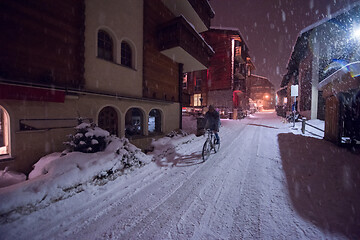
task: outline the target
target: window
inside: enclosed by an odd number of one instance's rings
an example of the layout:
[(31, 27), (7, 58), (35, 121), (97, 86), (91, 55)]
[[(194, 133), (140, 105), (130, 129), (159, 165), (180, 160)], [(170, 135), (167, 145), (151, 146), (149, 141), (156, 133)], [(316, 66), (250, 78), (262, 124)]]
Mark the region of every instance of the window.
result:
[(130, 46), (127, 42), (123, 41), (121, 44), (121, 64), (123, 65), (131, 68), (132, 66), (132, 51)]
[(195, 71), (195, 86), (194, 90), (197, 91), (201, 91), (202, 78), (201, 71), (197, 71), (196, 73)]
[(4, 155), (9, 154), (9, 132), (10, 134), (9, 127), (9, 118), (8, 114), (5, 109), (0, 106), (0, 155)]
[(201, 94), (194, 94), (194, 105), (195, 107), (203, 105), (202, 104), (202, 99)]
[(104, 59), (104, 60), (113, 61), (113, 41), (109, 34), (106, 32), (102, 30), (99, 30), (98, 35), (98, 57)]
[(201, 85), (202, 79), (200, 78), (196, 78), (195, 89), (195, 91), (201, 91)]
[(104, 107), (100, 112), (98, 118), (98, 126), (103, 129), (107, 131), (112, 135), (114, 135), (118, 136), (118, 116), (116, 110), (112, 107)]
[(187, 89), (187, 84), (188, 76), (186, 72), (183, 76), (183, 89)]
[(138, 135), (142, 135), (143, 131), (143, 115), (141, 110), (137, 108), (132, 108), (128, 110), (125, 116), (125, 133), (126, 137), (129, 137)]
[(152, 110), (151, 110), (149, 114), (148, 127), (149, 134), (160, 133), (161, 133), (161, 114), (160, 110), (154, 109)]

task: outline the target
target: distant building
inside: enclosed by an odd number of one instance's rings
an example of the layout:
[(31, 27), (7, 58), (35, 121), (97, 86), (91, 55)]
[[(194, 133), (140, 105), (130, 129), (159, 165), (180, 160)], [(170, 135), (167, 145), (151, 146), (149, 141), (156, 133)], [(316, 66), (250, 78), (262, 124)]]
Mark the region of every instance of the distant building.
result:
[(249, 78), (249, 96), (252, 101), (256, 104), (256, 106), (259, 110), (264, 109), (266, 110), (275, 108), (275, 91), (274, 86), (267, 78), (260, 76), (252, 74)]
[(244, 110), (249, 108), (249, 100), (247, 85), (248, 77), (255, 68), (250, 58), (249, 50), (238, 29), (228, 28), (211, 28), (202, 34), (205, 40), (213, 49), (215, 53), (211, 59), (209, 68), (205, 71), (200, 71), (187, 73), (184, 77), (183, 86), (183, 93), (189, 96), (189, 106), (194, 107), (201, 107), (213, 105), (223, 113), (236, 112), (241, 109)]
[(334, 14), (329, 18), (320, 21), (306, 28), (300, 32), (290, 57), (287, 67), (288, 71), (284, 77), (281, 86), (281, 98), (284, 98), (283, 93), (287, 91), (287, 110), (291, 106), (293, 99), (290, 94), (290, 85), (295, 84), (299, 84), (299, 100), (298, 109), (300, 114), (310, 119), (325, 119), (325, 100), (323, 97), (323, 92), (318, 89), (319, 83), (332, 74), (346, 65), (360, 60), (359, 40), (352, 34), (358, 26), (360, 22), (360, 8), (358, 4), (355, 4)]
[(210, 19), (215, 15), (207, 0), (110, 0), (106, 1), (96, 0), (33, 1), (29, 2), (6, 0), (0, 2), (0, 16), (2, 20), (2, 36), (0, 40), (2, 51), (0, 58), (0, 168), (6, 167), (27, 173), (38, 159), (48, 153), (65, 149), (62, 143), (66, 140), (66, 135), (73, 133), (79, 117), (94, 122), (114, 135), (127, 137), (139, 147), (145, 147), (154, 137), (161, 136), (175, 129), (181, 128), (181, 111), (183, 71), (187, 72), (206, 69), (213, 51), (199, 34), (210, 28)]

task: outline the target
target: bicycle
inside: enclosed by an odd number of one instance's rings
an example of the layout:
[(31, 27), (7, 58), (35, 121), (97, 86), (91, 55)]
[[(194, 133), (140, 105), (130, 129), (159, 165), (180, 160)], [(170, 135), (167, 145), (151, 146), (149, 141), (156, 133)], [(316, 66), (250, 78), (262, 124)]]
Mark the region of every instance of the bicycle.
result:
[(206, 161), (209, 157), (213, 149), (216, 154), (218, 152), (220, 147), (220, 143), (216, 143), (216, 139), (213, 130), (207, 129), (205, 134), (207, 134), (207, 138), (203, 146), (202, 153), (203, 162), (204, 161)]

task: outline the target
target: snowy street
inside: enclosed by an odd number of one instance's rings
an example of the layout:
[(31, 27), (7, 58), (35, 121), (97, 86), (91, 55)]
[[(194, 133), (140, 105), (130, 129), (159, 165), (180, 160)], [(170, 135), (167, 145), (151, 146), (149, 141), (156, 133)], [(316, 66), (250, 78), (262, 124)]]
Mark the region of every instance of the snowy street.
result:
[(127, 173), (104, 185), (88, 187), (72, 196), (26, 215), (19, 216), (12, 221), (0, 225), (1, 239), (247, 239), (354, 239), (360, 237), (360, 165), (359, 156), (323, 140), (293, 134), (289, 123), (285, 123), (274, 113), (262, 112), (240, 120), (222, 120), (222, 126), (220, 130), (221, 147), (219, 152), (211, 155), (205, 163), (201, 159), (201, 150), (205, 139), (192, 134), (176, 140), (160, 143), (166, 145), (154, 152), (155, 161)]

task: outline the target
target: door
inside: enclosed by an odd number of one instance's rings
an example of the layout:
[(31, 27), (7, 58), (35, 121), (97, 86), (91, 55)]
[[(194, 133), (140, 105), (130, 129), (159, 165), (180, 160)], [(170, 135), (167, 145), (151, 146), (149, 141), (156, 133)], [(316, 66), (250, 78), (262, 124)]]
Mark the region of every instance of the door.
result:
[(98, 126), (103, 129), (108, 131), (111, 135), (115, 135), (118, 136), (118, 116), (116, 110), (112, 107), (108, 107), (110, 106), (103, 108), (100, 112), (98, 118)]

